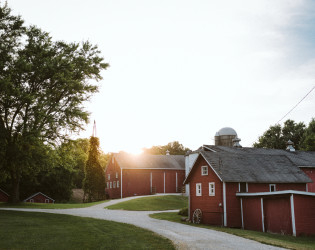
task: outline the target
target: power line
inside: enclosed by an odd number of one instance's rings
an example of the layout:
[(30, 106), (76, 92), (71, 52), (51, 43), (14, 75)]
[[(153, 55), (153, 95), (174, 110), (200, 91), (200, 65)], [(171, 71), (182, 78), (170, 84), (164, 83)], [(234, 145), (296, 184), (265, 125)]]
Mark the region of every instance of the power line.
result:
[(297, 103), (293, 108), (280, 119), (276, 124), (279, 124), (280, 120), (281, 121), (290, 113), (305, 99), (315, 88), (315, 84), (312, 89)]

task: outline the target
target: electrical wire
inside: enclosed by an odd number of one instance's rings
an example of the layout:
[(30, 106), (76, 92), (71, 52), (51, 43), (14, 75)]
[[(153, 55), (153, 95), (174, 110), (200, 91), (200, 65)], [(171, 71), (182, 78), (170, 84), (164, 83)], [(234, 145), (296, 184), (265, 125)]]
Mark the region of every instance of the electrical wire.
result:
[(305, 99), (315, 88), (315, 84), (312, 89), (297, 103), (293, 108), (280, 119), (276, 124), (280, 124), (278, 123), (280, 122), (290, 113)]

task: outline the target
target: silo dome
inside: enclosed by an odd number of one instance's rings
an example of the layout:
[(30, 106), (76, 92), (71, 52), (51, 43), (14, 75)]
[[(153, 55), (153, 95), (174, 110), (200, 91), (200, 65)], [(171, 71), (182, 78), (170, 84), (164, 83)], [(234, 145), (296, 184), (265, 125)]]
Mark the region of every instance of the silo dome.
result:
[(215, 135), (215, 145), (220, 146), (225, 146), (232, 147), (233, 145), (233, 140), (237, 138), (237, 134), (235, 130), (233, 128), (229, 127), (223, 127), (225, 128), (221, 128)]
[(229, 127), (225, 127), (223, 128), (222, 128), (217, 132), (219, 136), (225, 135), (236, 136), (237, 136), (237, 134), (235, 130), (233, 128)]

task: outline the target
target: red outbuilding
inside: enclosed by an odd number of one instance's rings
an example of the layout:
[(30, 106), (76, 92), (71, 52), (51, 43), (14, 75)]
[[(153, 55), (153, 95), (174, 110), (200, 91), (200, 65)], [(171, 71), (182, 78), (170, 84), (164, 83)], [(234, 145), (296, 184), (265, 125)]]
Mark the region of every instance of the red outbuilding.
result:
[(0, 202), (8, 202), (9, 198), (9, 194), (7, 194), (4, 190), (0, 189)]
[(190, 220), (199, 223), (249, 229), (266, 232), (272, 232), (295, 235), (306, 234), (315, 234), (315, 202), (315, 193), (307, 192), (313, 188), (314, 176), (305, 172), (304, 167), (309, 171), (315, 166), (315, 152), (308, 152), (265, 149), (247, 148), (205, 145), (191, 154), (198, 154), (184, 183), (189, 185), (189, 214)]
[(54, 203), (55, 201), (55, 200), (44, 194), (40, 192), (36, 193), (25, 199), (23, 202), (36, 203)]
[(185, 160), (183, 155), (134, 155), (123, 153), (113, 153), (110, 159), (105, 172), (106, 174), (106, 193), (111, 199), (127, 197), (137, 195), (148, 195), (158, 193), (178, 193), (182, 191), (184, 178), (185, 178)]

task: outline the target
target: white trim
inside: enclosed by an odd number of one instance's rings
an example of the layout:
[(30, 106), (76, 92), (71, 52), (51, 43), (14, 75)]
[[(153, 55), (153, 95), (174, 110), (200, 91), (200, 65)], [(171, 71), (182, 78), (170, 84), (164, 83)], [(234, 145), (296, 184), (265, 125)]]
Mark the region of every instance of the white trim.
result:
[(176, 171), (176, 192), (178, 192), (178, 173)]
[(227, 226), (227, 219), (226, 204), (226, 184), (227, 183), (223, 182), (223, 201), (224, 217), (224, 226)]
[[(209, 196), (215, 196), (215, 182), (209, 182)], [(212, 188), (211, 189), (211, 185), (213, 185), (213, 192), (211, 192)]]
[(222, 179), (214, 169), (212, 166), (202, 154), (201, 153), (202, 156), (211, 168), (220, 180), (220, 181), (224, 182), (223, 181)]
[(306, 192), (308, 192), (308, 183), (306, 183)]
[(315, 193), (302, 191), (290, 190), (284, 190), (284, 191), (266, 192), (248, 193), (236, 193), (236, 196), (240, 196), (244, 197), (249, 196), (270, 196), (280, 194), (297, 194), (311, 196), (315, 196)]
[[(269, 192), (276, 192), (276, 184), (269, 184)], [(274, 191), (271, 191), (271, 187), (273, 186), (274, 187)]]
[(248, 192), (248, 183), (246, 181), (246, 192)]
[(202, 195), (202, 184), (200, 183), (196, 183), (196, 196), (201, 197)]
[(122, 198), (122, 190), (123, 192), (122, 188), (123, 184), (122, 180), (123, 182), (122, 177), (123, 179), (122, 174), (122, 167), (121, 169), (121, 184), (120, 182), (121, 186), (120, 185), (121, 189), (121, 200)]
[(0, 189), (0, 191), (4, 193), (5, 195), (10, 196), (9, 194), (4, 191), (5, 190)]
[(263, 202), (263, 198), (261, 198), (261, 214), (262, 218), (261, 216), (262, 220), (262, 231), (265, 232), (264, 221), (264, 215)]
[(23, 202), (25, 202), (29, 199), (30, 199), (39, 194), (40, 194), (53, 201), (54, 204), (55, 200), (44, 194), (40, 192), (38, 192), (34, 194), (24, 200)]
[(296, 236), (296, 232), (295, 219), (294, 203), (294, 197), (292, 193), (290, 197), (291, 211), (292, 227), (292, 235), (295, 236)]
[(242, 229), (244, 229), (244, 225), (243, 212), (243, 207), (242, 198), (240, 198), (241, 204), (241, 219), (242, 225)]
[[(201, 166), (201, 176), (207, 176), (208, 174), (208, 166)], [(203, 170), (205, 169), (205, 171), (206, 169), (205, 174)]]
[(164, 173), (164, 194), (165, 192), (165, 171)]
[(240, 193), (240, 183), (239, 181), (238, 186), (239, 190), (238, 190)]
[(189, 220), (191, 220), (190, 215), (191, 207), (191, 203), (190, 200), (191, 202), (190, 193), (190, 189), (191, 191), (190, 187), (190, 183), (188, 183), (189, 188), (188, 201), (189, 204), (188, 209), (188, 216)]

